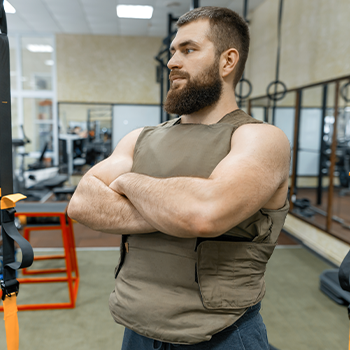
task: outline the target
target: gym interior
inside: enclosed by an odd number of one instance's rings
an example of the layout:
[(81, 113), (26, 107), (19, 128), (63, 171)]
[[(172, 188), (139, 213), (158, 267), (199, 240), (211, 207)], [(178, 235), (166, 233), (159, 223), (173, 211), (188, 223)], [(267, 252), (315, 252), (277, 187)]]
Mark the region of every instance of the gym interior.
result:
[[(341, 289), (338, 278), (339, 268), (350, 248), (350, 61), (348, 57), (350, 53), (350, 3), (346, 0), (198, 0), (102, 0), (10, 0), (5, 2), (10, 53), (13, 193), (20, 193), (27, 197), (16, 205), (15, 226), (34, 248), (34, 262), (32, 267), (16, 272), (21, 287), (17, 299), (20, 349), (121, 349), (124, 328), (113, 321), (108, 308), (108, 297), (114, 286), (114, 269), (119, 261), (121, 236), (97, 232), (65, 217), (66, 207), (81, 178), (90, 168), (110, 155), (118, 143), (127, 133), (142, 126), (156, 125), (176, 117), (165, 112), (163, 106), (169, 86), (167, 63), (170, 57), (169, 46), (175, 35), (177, 19), (192, 8), (203, 6), (227, 7), (239, 13), (248, 23), (251, 37), (250, 51), (243, 77), (235, 89), (239, 107), (254, 118), (275, 125), (287, 135), (292, 153), (288, 196), (290, 208), (276, 248), (267, 266), (266, 277), (266, 291), (261, 310), (272, 349), (286, 350), (347, 349), (349, 326), (347, 307), (350, 302), (350, 293)], [(116, 5), (142, 5), (141, 18), (123, 18)], [(0, 336), (5, 350), (5, 324), (0, 322)], [(21, 249), (15, 249), (16, 259), (21, 260)]]

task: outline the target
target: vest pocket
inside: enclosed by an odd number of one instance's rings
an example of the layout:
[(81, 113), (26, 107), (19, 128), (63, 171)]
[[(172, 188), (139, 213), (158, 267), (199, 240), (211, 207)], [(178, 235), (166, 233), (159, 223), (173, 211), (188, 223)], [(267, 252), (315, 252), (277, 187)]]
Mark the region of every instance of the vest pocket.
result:
[(246, 242), (204, 241), (199, 244), (197, 254), (197, 268), (198, 282), (203, 305), (207, 309), (213, 310), (220, 309), (225, 310), (245, 308), (255, 304), (263, 298), (265, 291), (264, 273), (266, 269), (266, 265), (276, 245), (273, 244)]

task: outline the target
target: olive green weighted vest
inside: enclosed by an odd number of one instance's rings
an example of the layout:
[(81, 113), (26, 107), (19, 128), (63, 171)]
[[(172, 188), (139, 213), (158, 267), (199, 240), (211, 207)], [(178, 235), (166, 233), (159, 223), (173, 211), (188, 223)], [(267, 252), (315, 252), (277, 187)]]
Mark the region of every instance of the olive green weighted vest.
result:
[[(285, 206), (277, 210), (262, 209), (230, 230), (225, 235), (213, 240), (178, 238), (158, 232), (149, 234), (123, 236), (120, 261), (116, 271), (115, 290), (111, 293), (109, 303), (111, 313), (116, 322), (144, 336), (169, 343), (192, 344), (210, 340), (211, 336), (231, 325), (244, 314), (247, 308), (259, 302), (265, 294), (264, 272), (268, 261), (274, 249), (289, 208), (289, 204), (286, 198)], [(216, 166), (230, 151), (232, 134), (239, 126), (250, 123), (263, 123), (238, 110), (228, 114), (217, 123), (212, 125), (196, 124), (181, 124), (179, 118), (154, 127), (147, 127), (141, 132), (135, 147), (132, 172), (158, 177), (191, 176), (208, 178)]]

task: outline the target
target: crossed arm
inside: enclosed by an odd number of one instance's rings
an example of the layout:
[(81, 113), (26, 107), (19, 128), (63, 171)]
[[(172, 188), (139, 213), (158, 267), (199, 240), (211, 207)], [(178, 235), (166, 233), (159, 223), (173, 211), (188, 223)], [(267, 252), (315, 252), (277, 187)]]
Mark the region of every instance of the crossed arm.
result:
[(132, 132), (122, 139), (110, 157), (99, 163), (87, 172), (80, 182), (68, 206), (67, 212), (70, 217), (87, 226), (95, 230), (109, 233), (124, 234), (147, 233), (157, 231), (151, 225), (147, 223), (128, 199), (112, 190), (109, 186), (120, 175), (131, 171), (134, 148), (137, 138), (142, 130), (139, 129)]
[[(185, 177), (178, 177), (161, 179), (128, 172), (122, 172), (111, 182), (107, 181), (109, 187), (107, 191), (112, 191), (119, 205), (123, 204), (123, 210), (112, 218), (108, 232), (127, 233), (142, 233), (160, 231), (170, 235), (181, 237), (216, 237), (247, 218), (263, 207), (289, 176), (290, 148), (288, 140), (282, 131), (270, 125), (245, 125), (236, 130), (231, 143), (231, 152), (218, 165), (208, 179)], [(127, 207), (128, 223), (120, 217)]]

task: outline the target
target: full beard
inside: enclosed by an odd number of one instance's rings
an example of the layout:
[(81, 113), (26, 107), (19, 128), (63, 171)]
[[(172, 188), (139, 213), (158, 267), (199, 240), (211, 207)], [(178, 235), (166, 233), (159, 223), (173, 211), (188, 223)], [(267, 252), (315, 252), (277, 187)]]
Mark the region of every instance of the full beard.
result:
[(182, 74), (187, 76), (187, 84), (181, 88), (175, 88), (171, 87), (167, 95), (167, 98), (164, 105), (164, 109), (170, 114), (187, 115), (194, 113), (203, 109), (206, 107), (216, 104), (220, 99), (222, 91), (222, 82), (219, 73), (219, 63), (218, 60), (195, 78), (191, 79), (187, 73)]

